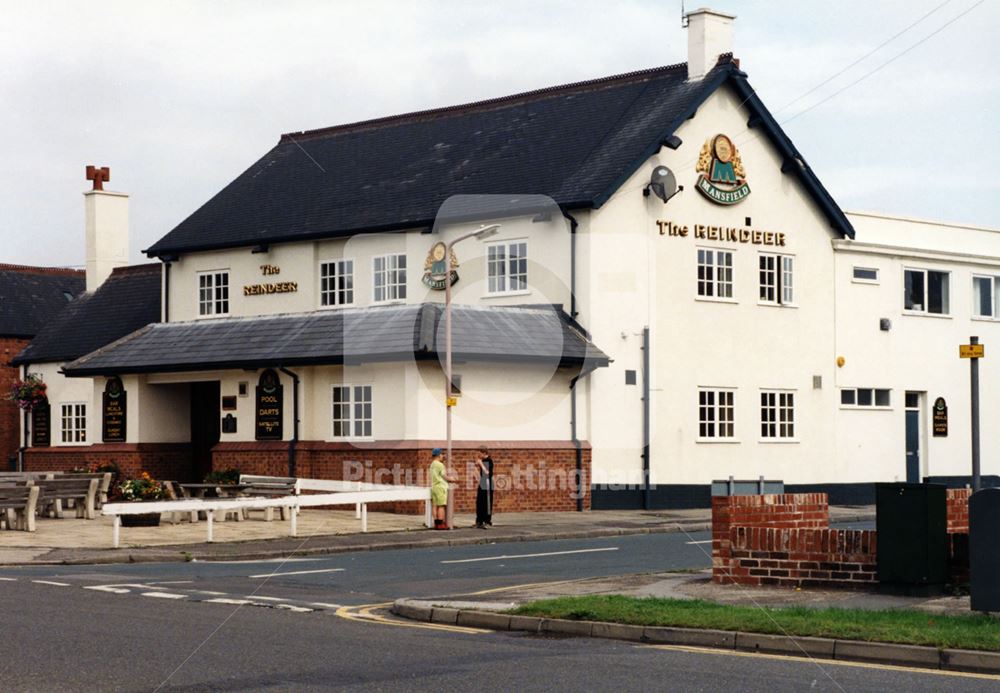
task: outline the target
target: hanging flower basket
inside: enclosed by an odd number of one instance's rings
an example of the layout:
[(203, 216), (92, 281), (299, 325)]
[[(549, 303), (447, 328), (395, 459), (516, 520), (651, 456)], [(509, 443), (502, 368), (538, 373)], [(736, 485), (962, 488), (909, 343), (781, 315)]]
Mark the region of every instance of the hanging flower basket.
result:
[(14, 380), (8, 398), (16, 403), (18, 407), (26, 411), (31, 411), (36, 407), (44, 404), (47, 400), (47, 387), (38, 374), (29, 374), (22, 380)]

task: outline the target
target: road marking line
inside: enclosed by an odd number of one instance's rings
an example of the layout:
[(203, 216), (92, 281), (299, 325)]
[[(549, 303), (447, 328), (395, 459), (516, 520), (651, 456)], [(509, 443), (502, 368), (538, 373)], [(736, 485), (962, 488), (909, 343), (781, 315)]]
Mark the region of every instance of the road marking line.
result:
[(309, 608), (296, 606), (290, 604), (286, 604), (278, 604), (277, 608), (301, 613), (302, 612), (311, 612), (315, 610)]
[(487, 589), (454, 596), (473, 596), (518, 590), (537, 587), (548, 587), (556, 585), (583, 582), (596, 579), (593, 577), (586, 577), (573, 579), (533, 583), (528, 583)]
[(254, 599), (270, 601), (283, 601), (283, 598), (272, 597), (255, 595), (247, 595), (246, 597), (249, 599)]
[(92, 590), (96, 591), (107, 592), (117, 594), (125, 594), (130, 592), (129, 589), (110, 586), (84, 586), (84, 589)]
[(770, 653), (748, 652), (735, 650), (665, 644), (663, 645), (640, 645), (636, 647), (674, 651), (684, 651), (696, 653), (713, 654), (725, 656), (751, 657), (827, 665), (827, 664), (860, 668), (879, 669), (946, 676), (952, 676), (993, 680), (1000, 680), (1000, 676), (987, 674), (905, 666), (831, 659), (814, 659), (803, 656), (787, 655)]
[(151, 585), (158, 585), (181, 584), (189, 584), (195, 582), (192, 580), (177, 580), (175, 581), (158, 581), (148, 583)]
[(502, 560), (553, 556), (588, 553), (611, 551), (617, 551), (619, 547), (607, 547), (605, 548), (600, 548), (576, 550), (518, 555), (507, 555), (477, 558), (441, 561), (442, 564), (452, 564)]
[(141, 596), (150, 597), (170, 599), (186, 599), (187, 595), (182, 594), (159, 592), (143, 592)]
[(65, 587), (66, 586), (72, 586), (68, 583), (42, 580), (33, 580), (31, 581), (37, 584), (43, 584), (48, 585)]
[(281, 573), (270, 573), (247, 576), (251, 579), (256, 579), (295, 575), (311, 574), (335, 572), (342, 572), (346, 569), (340, 568), (332, 568), (328, 569), (323, 569), (285, 572)]
[(709, 539), (710, 540), (692, 541), (685, 542), (686, 545), (693, 545), (708, 544), (712, 543), (713, 540)]
[(17, 579), (15, 578), (4, 577), (0, 577), (0, 581), (17, 581)]
[(220, 598), (215, 598), (213, 599), (205, 600), (206, 603), (213, 603), (235, 605), (247, 605), (253, 603), (249, 600), (242, 599)]
[(389, 606), (393, 603), (387, 601), (386, 603), (348, 607), (342, 607), (336, 611), (336, 616), (349, 620), (367, 623), (375, 623), (385, 625), (472, 634), (490, 633), (490, 630), (423, 622), (414, 622), (390, 619), (371, 613), (372, 610)]
[(333, 609), (339, 609), (343, 607), (343, 605), (328, 603), (314, 602), (310, 605), (326, 608)]
[(217, 596), (223, 596), (227, 594), (226, 592), (211, 591), (201, 590), (193, 590), (199, 594), (203, 594)]

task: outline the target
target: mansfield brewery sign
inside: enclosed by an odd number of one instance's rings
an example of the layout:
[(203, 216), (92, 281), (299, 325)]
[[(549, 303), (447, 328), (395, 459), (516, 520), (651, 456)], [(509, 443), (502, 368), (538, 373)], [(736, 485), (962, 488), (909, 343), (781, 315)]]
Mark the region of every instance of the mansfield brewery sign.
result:
[(697, 189), (706, 197), (717, 204), (730, 205), (738, 203), (750, 194), (750, 189), (746, 181), (746, 174), (738, 151), (730, 138), (723, 134), (718, 134), (705, 142), (700, 153), (696, 169), (700, 174), (696, 182)]
[(444, 242), (438, 242), (431, 248), (425, 261), (424, 272), (422, 280), (425, 285), (434, 290), (445, 290), (447, 282), (453, 285), (460, 279), (456, 270), (459, 265), (452, 248), (450, 260), (451, 271), (449, 275), (446, 258), (447, 248)]

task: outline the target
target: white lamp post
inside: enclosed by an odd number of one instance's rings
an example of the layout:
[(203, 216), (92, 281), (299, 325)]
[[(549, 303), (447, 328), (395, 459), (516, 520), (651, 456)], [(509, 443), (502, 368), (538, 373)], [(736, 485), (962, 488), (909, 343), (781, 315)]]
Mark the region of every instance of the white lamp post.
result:
[[(445, 309), (444, 313), (445, 323), (446, 347), (445, 377), (446, 413), (446, 431), (447, 445), (446, 468), (450, 471), (452, 467), (452, 408), (455, 403), (453, 395), (451, 309), (452, 248), (458, 243), (469, 238), (475, 238), (481, 241), (496, 234), (501, 224), (491, 224), (482, 226), (477, 230), (461, 236), (448, 243), (445, 248), (446, 265), (445, 286)], [(453, 519), (454, 509), (450, 490), (446, 512), (446, 523), (449, 528), (453, 528)]]

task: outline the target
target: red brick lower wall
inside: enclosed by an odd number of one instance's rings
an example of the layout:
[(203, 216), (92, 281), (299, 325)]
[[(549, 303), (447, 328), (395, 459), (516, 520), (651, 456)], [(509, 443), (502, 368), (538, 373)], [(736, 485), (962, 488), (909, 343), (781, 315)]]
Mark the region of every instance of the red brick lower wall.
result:
[(730, 569), (731, 530), (736, 527), (765, 527), (791, 529), (826, 529), (829, 525), (828, 495), (819, 493), (802, 494), (773, 494), (746, 496), (717, 496), (712, 498), (712, 522), (713, 578), (716, 582), (732, 582), (728, 577)]
[[(713, 535), (713, 581), (724, 584), (795, 586), (863, 586), (877, 581), (877, 533), (872, 530), (840, 530), (828, 528), (828, 502), (825, 494), (780, 494), (759, 496), (713, 497), (712, 501)], [(967, 489), (947, 490), (947, 530), (949, 534), (949, 575), (953, 585), (968, 582), (968, 500), (972, 492)]]
[(727, 571), (714, 581), (726, 584), (793, 586), (858, 586), (875, 583), (876, 579), (876, 532), (871, 530), (805, 529), (786, 529), (762, 527), (731, 527), (730, 532), (730, 558)]
[[(495, 464), (495, 512), (550, 511), (576, 511), (576, 476), (575, 447), (570, 443), (559, 441), (486, 441)], [(302, 441), (296, 447), (296, 476), (307, 478), (365, 481), (374, 483), (428, 485), (427, 472), (431, 460), (430, 449), (438, 443), (431, 441), (400, 441), (367, 445)], [(249, 442), (245, 443), (220, 443), (213, 450), (213, 470), (235, 468), (244, 473), (286, 476), (288, 472), (288, 442)], [(481, 443), (463, 441), (453, 444), (454, 472), (460, 479), (453, 486), (456, 512), (474, 512), (476, 489), (473, 460)], [(590, 480), (591, 450), (586, 445), (583, 450), (583, 471), (584, 509), (590, 509)], [(422, 514), (422, 503), (401, 503), (373, 504), (370, 509)]]
[(20, 369), (6, 365), (14, 358), (27, 346), (29, 339), (0, 338), (0, 469), (6, 472), (9, 458), (17, 455), (20, 444), (20, 426), (19, 409), (14, 402), (7, 399), (15, 380), (20, 379)]
[(202, 481), (192, 476), (193, 463), (191, 447), (187, 444), (142, 443), (138, 444), (101, 444), (86, 446), (75, 446), (40, 448), (30, 448), (25, 451), (25, 471), (68, 471), (74, 468), (113, 463), (118, 465), (125, 477), (137, 476), (140, 472), (145, 471), (155, 478), (185, 482)]
[(969, 500), (972, 494), (972, 489), (947, 489), (946, 494), (946, 513), (947, 531), (949, 534), (956, 533), (968, 533), (969, 529)]

